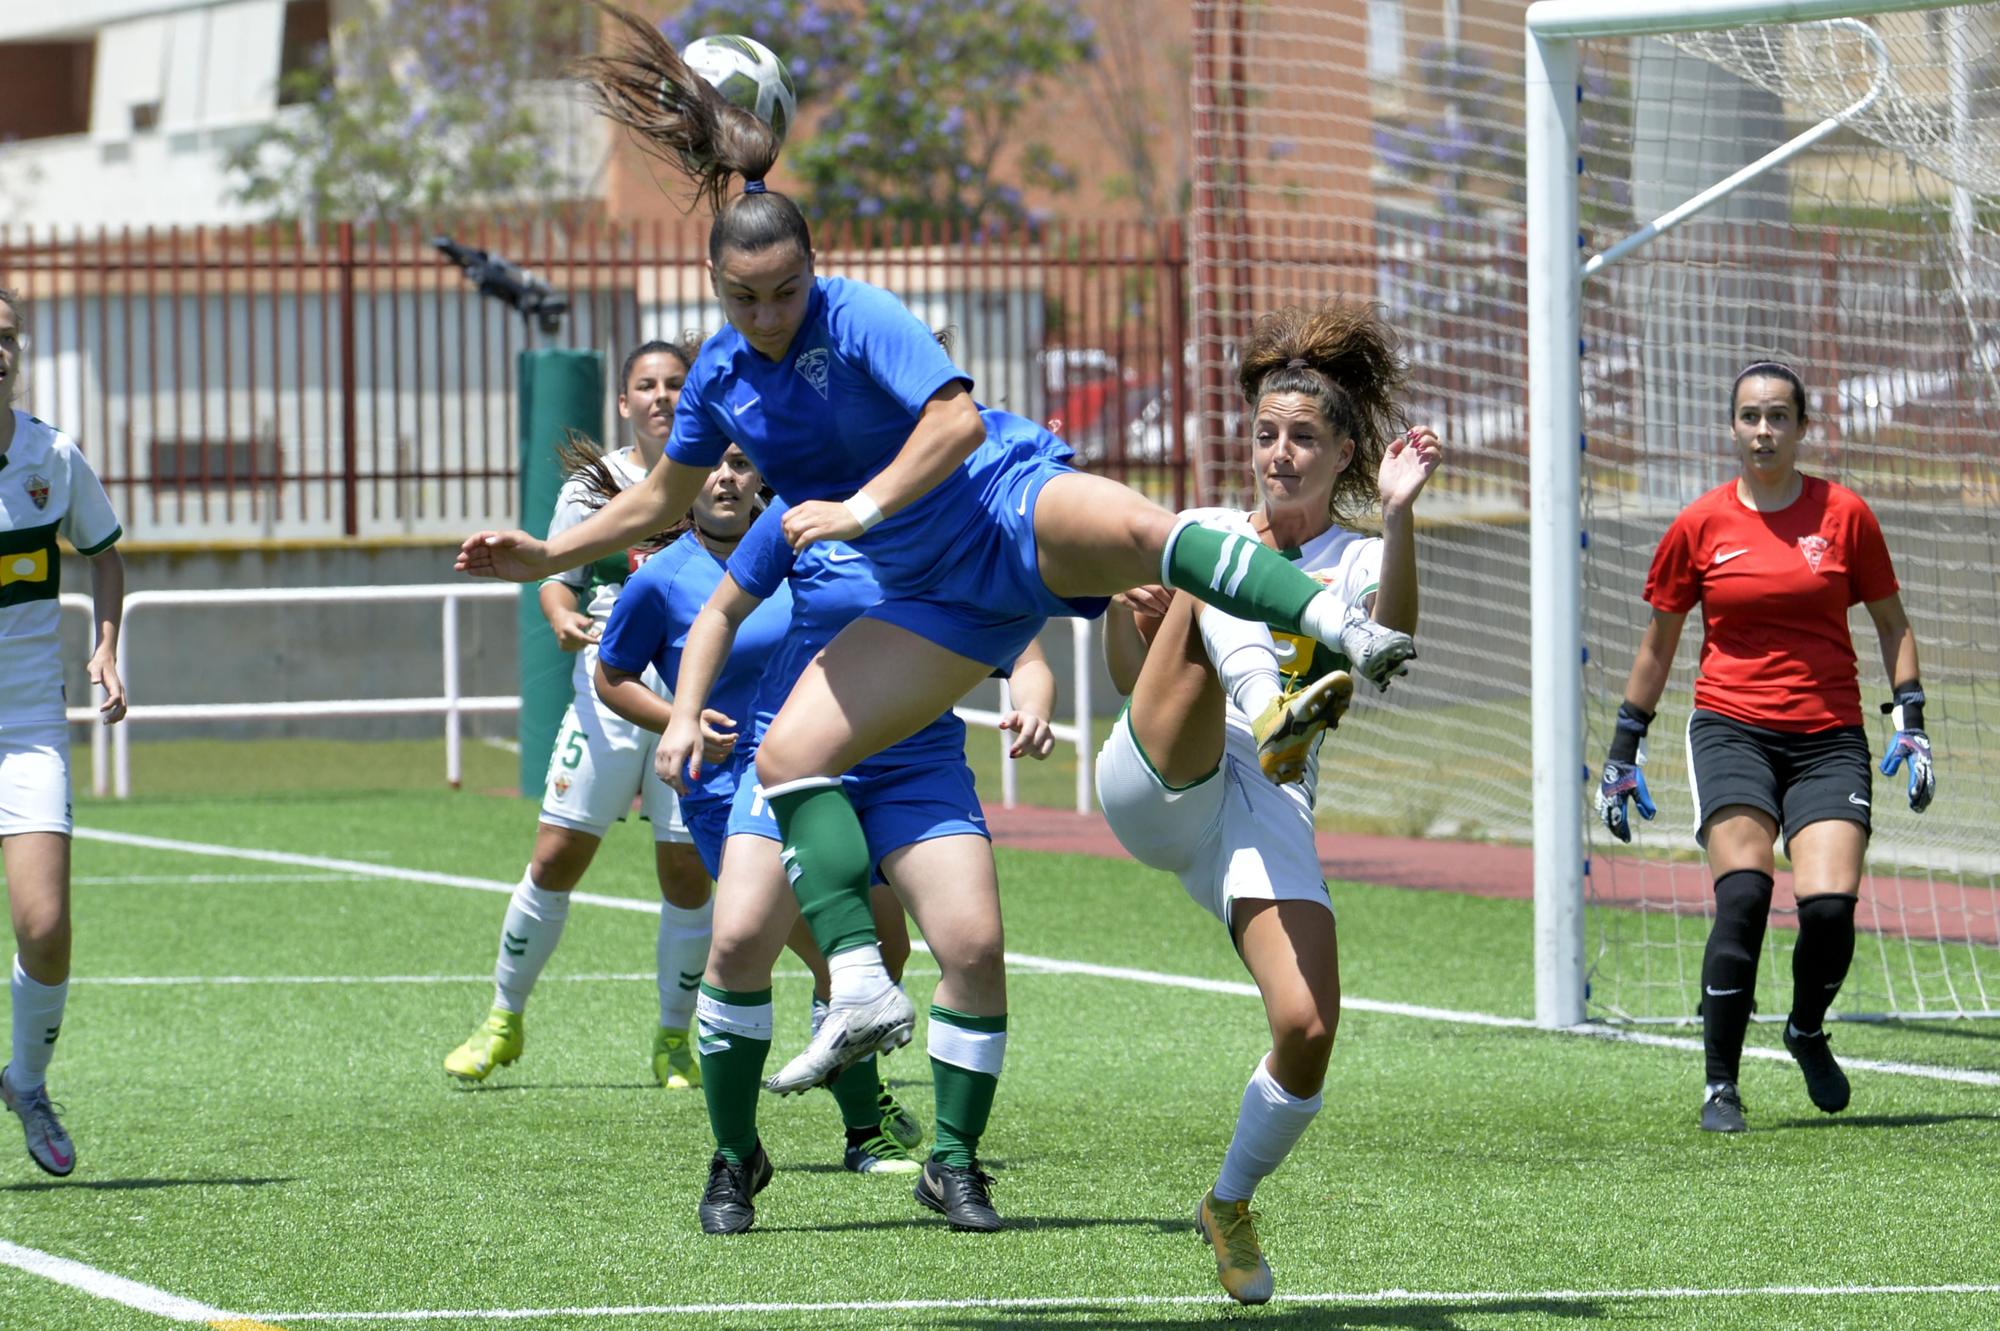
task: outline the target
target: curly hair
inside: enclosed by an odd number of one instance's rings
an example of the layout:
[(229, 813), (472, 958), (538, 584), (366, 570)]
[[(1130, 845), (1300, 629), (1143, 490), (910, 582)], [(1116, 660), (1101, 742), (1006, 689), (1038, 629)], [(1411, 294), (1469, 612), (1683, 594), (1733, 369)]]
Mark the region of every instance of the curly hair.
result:
[(1299, 393), (1313, 399), (1330, 431), (1354, 440), (1354, 456), (1335, 481), (1330, 503), (1331, 517), (1347, 526), (1375, 506), (1377, 473), (1388, 441), (1408, 428), (1408, 414), (1397, 398), (1405, 383), (1407, 368), (1397, 348), (1398, 340), (1374, 304), (1335, 299), (1315, 307), (1287, 306), (1262, 317), (1254, 326), (1240, 356), (1239, 385), (1253, 412), (1272, 393)]

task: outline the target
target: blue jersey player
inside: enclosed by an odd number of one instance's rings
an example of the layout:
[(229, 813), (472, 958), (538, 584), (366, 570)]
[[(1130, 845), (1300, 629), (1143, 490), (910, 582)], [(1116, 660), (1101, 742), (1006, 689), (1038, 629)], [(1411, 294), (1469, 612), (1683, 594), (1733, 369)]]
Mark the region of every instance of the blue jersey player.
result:
[[(916, 915), (941, 972), (929, 1027), (938, 1134), (916, 1196), (963, 1228), (998, 1228), (976, 1152), (994, 1097), (1005, 1048), (1005, 987), (997, 880), (983, 817), (964, 754), (964, 724), (948, 711), (916, 733), (848, 770), (842, 784), (860, 819), (871, 861)], [(783, 878), (776, 822), (763, 793), (748, 781), (738, 786), (709, 970), (697, 1007), (698, 1039), (718, 1147), (700, 1214), (709, 1232), (738, 1232), (753, 1222), (752, 1197), (770, 1168), (757, 1138), (753, 1104), (769, 1042), (750, 1033), (768, 1030), (770, 968), (797, 908)], [(783, 501), (762, 515), (730, 559), (728, 574), (691, 632), (679, 676), (684, 708), (662, 736), (661, 765), (681, 770), (690, 789), (701, 782), (701, 736), (691, 721), (718, 679), (727, 687), (732, 638), (791, 583), (793, 632), (767, 668), (760, 696), (757, 730), (764, 730), (816, 653), (880, 599), (869, 560), (844, 543), (824, 542), (795, 553), (783, 537)], [(1045, 718), (1054, 701), (1053, 677), (1032, 644), (1016, 675), (1020, 706), (1002, 725), (1022, 731), (1014, 750), (1045, 757), (1051, 745)], [(874, 1060), (866, 1057), (835, 1079), (834, 1090), (864, 1108)], [(962, 1183), (955, 1207), (943, 1204), (947, 1176)], [(870, 1069), (868, 1086), (846, 1087), (861, 1069)]]
[[(924, 727), (995, 667), (1012, 661), (1049, 615), (1098, 614), (1110, 594), (1158, 581), (1190, 592), (1221, 609), (1342, 649), (1363, 676), (1383, 687), (1415, 652), (1409, 636), (1374, 624), (1278, 554), (1234, 530), (1171, 514), (1124, 485), (1070, 469), (1067, 449), (1035, 423), (976, 404), (970, 379), (892, 295), (862, 283), (818, 278), (808, 223), (794, 202), (763, 184), (779, 156), (780, 138), (752, 115), (728, 104), (647, 22), (614, 10), (628, 45), (585, 62), (603, 109), (689, 178), (717, 210), (708, 241), (711, 278), (729, 325), (706, 344), (684, 390), (665, 462), (593, 518), (546, 542), (519, 531), (476, 533), (463, 544), (457, 566), (467, 573), (524, 580), (612, 549), (683, 510), (726, 445), (737, 443), (790, 505), (784, 532), (793, 548), (845, 539), (875, 561), (884, 599), (846, 629), (807, 667), (757, 753), (757, 777), (775, 809), (799, 905), (821, 949), (835, 967), (831, 1013), (807, 1049), (772, 1079), (781, 1089), (821, 1084), (866, 1053), (908, 1042), (915, 1013), (882, 964), (869, 910), (867, 842), (838, 778), (857, 762)], [(956, 1174), (946, 1180), (947, 1210), (964, 1190)]]

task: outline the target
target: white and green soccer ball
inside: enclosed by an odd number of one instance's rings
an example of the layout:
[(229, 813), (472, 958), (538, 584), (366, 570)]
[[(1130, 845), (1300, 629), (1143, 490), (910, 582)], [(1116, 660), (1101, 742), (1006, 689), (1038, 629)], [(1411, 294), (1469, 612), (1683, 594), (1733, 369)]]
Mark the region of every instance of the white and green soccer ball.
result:
[(686, 64), (718, 90), (726, 100), (766, 122), (783, 140), (797, 112), (796, 88), (784, 62), (766, 46), (747, 36), (727, 34), (697, 38), (681, 54)]

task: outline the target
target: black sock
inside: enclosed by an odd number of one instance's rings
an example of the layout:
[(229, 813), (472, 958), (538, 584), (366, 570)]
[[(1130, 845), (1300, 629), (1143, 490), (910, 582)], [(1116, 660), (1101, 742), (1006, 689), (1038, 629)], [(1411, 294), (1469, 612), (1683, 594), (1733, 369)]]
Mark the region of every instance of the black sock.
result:
[(851, 1147), (858, 1147), (863, 1146), (882, 1133), (879, 1125), (859, 1128), (845, 1128), (846, 1144)]
[(1798, 906), (1799, 935), (1793, 958), (1794, 995), (1790, 1018), (1793, 1027), (1804, 1034), (1819, 1032), (1829, 1006), (1846, 977), (1855, 949), (1854, 917), (1858, 898), (1837, 893), (1807, 897)]
[(1758, 870), (1739, 870), (1722, 875), (1715, 883), (1716, 915), (1703, 957), (1701, 1009), (1703, 1017), (1707, 1083), (1736, 1082), (1745, 1032), (1754, 1003), (1756, 971), (1773, 892), (1773, 877)]

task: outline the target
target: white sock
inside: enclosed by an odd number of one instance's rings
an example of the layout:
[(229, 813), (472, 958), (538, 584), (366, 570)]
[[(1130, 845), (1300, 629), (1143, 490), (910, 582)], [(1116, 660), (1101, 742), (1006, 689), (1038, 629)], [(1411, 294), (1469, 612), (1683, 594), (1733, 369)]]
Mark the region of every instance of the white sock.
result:
[(813, 1037), (817, 1036), (830, 1008), (828, 1003), (815, 997), (811, 1001), (810, 1029)]
[(17, 954), (13, 960), (11, 983), (12, 1019), (12, 1051), (7, 1079), (17, 1092), (31, 1091), (43, 1086), (59, 1032), (67, 996), (67, 981), (50, 987), (37, 981), (23, 971)]
[(1336, 649), (1341, 647), (1341, 631), (1346, 619), (1349, 606), (1330, 589), (1324, 589), (1314, 596), (1301, 613), (1301, 625), (1305, 632), (1321, 643)]
[(559, 941), (568, 910), (570, 893), (548, 891), (537, 886), (526, 872), (513, 893), (505, 916), (495, 970), (495, 1006), (514, 1013), (521, 1013), (540, 974)]
[(828, 959), (832, 1006), (851, 1007), (872, 1001), (894, 984), (886, 969), (878, 945), (870, 944), (842, 952)]
[(663, 901), (656, 948), (657, 977), (661, 1027), (688, 1029), (709, 950), (713, 904), (713, 897), (698, 908), (681, 908)]
[(1276, 1170), (1296, 1144), (1322, 1105), (1322, 1095), (1317, 1093), (1308, 1099), (1295, 1098), (1273, 1079), (1264, 1059), (1260, 1059), (1244, 1093), (1235, 1130), (1214, 1189), (1217, 1199), (1226, 1201), (1249, 1200), (1260, 1182)]
[(1209, 658), (1224, 689), (1237, 708), (1246, 716), (1256, 717), (1270, 701), (1282, 692), (1275, 645), (1269, 627), (1260, 622), (1240, 619), (1209, 607), (1198, 614), (1198, 627)]

